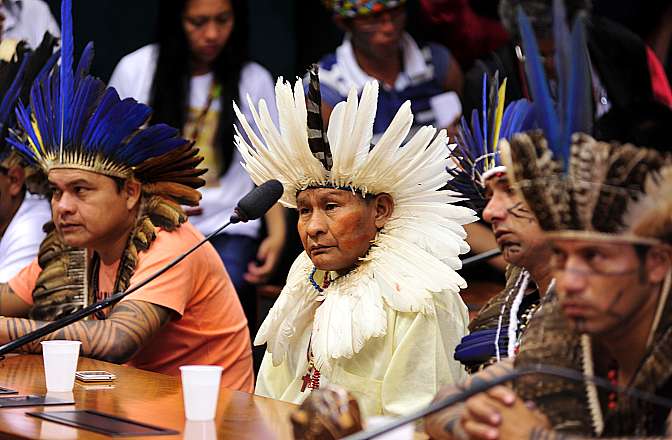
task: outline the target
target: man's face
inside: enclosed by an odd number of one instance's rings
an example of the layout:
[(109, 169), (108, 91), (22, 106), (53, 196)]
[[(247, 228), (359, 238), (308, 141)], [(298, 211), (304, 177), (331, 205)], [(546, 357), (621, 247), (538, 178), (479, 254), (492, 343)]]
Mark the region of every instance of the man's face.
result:
[(139, 190), (135, 191), (130, 187), (137, 184), (126, 183), (121, 190), (112, 178), (88, 171), (68, 169), (56, 169), (50, 171), (48, 177), (51, 195), (52, 216), (57, 230), (67, 245), (97, 249), (122, 240), (135, 220), (135, 210), (139, 197)]
[(544, 249), (546, 245), (544, 235), (535, 218), (525, 203), (510, 186), (506, 173), (498, 173), (488, 179), (485, 183), (488, 202), (483, 212), (483, 219), (491, 224), (498, 245), (502, 252), (503, 257), (508, 263), (528, 268), (534, 264), (539, 264), (536, 260), (541, 255), (540, 250)]
[(187, 0), (183, 16), (183, 26), (193, 58), (202, 63), (209, 64), (215, 60), (226, 44), (232, 32), (234, 24), (234, 15), (230, 0)]
[(665, 271), (658, 268), (651, 269), (649, 252), (643, 261), (632, 244), (582, 240), (554, 240), (550, 243), (553, 253), (552, 263), (558, 296), (566, 318), (576, 330), (597, 336), (626, 330), (633, 319), (640, 319), (641, 314), (655, 310), (658, 294), (652, 286), (661, 281)]
[(320, 270), (339, 271), (347, 270), (355, 266), (360, 257), (366, 254), (372, 241), (385, 220), (380, 218), (376, 200), (366, 201), (359, 195), (346, 190), (323, 188), (312, 188), (301, 191), (297, 197), (297, 206), (299, 213), (298, 230), (303, 246), (314, 265)]
[(380, 12), (355, 17), (346, 21), (346, 26), (352, 35), (353, 43), (359, 48), (371, 56), (377, 58), (384, 56), (395, 56), (398, 51), (406, 20), (406, 14), (403, 6), (387, 9)]

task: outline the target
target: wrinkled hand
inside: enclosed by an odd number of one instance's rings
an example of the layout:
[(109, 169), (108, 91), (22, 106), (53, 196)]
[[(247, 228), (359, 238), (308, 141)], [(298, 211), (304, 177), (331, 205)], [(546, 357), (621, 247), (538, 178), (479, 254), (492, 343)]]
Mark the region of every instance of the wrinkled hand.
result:
[(529, 403), (524, 402), (509, 388), (502, 386), (497, 386), (485, 393), (478, 394), (467, 401), (465, 407), (465, 412), (460, 422), (463, 429), (469, 439), (478, 440), (513, 440), (529, 438), (532, 431), (536, 428), (551, 428), (546, 416), (537, 410)]
[(284, 240), (274, 238), (270, 236), (263, 240), (259, 247), (256, 259), (262, 263), (259, 264), (255, 261), (249, 262), (247, 271), (244, 275), (244, 279), (251, 284), (259, 284), (268, 280), (272, 274), (278, 261), (284, 246)]

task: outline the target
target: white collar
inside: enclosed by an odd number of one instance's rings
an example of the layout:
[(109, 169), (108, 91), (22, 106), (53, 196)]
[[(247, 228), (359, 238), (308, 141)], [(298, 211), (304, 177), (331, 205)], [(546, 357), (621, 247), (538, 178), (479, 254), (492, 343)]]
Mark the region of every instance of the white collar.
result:
[[(301, 336), (309, 326), (312, 330), (311, 347), (316, 368), (329, 372), (332, 360), (351, 357), (361, 351), (365, 344), (372, 338), (385, 336), (387, 332), (387, 308), (402, 312), (433, 313), (433, 294), (457, 295), (467, 284), (456, 271), (460, 266), (458, 255), (467, 251), (464, 229), (446, 216), (438, 215), (434, 218), (414, 217), (397, 214), (377, 236), (368, 254), (352, 272), (336, 279), (321, 294), (311, 285), (309, 278), (314, 266), (305, 252), (296, 259), (290, 270), (285, 287), (257, 333), (254, 345), (266, 344), (275, 365), (281, 364), (293, 345), (301, 341)], [(445, 204), (446, 209), (458, 214), (461, 208)]]
[[(401, 47), (403, 59), (403, 70), (397, 78), (394, 87), (397, 90), (402, 90), (412, 83), (429, 78), (433, 75), (433, 67), (426, 62), (424, 54), (415, 41), (408, 33), (404, 32), (401, 39)], [(370, 76), (363, 71), (357, 62), (354, 53), (351, 41), (351, 36), (347, 33), (343, 42), (336, 50), (337, 63), (342, 67), (343, 74), (347, 80), (350, 86), (354, 85), (360, 92), (365, 83), (376, 79)]]

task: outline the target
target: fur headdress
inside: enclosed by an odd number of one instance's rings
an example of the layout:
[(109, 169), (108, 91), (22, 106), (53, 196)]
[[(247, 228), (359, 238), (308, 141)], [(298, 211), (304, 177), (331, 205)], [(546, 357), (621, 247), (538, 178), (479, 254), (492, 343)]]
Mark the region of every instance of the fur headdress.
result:
[[(503, 142), (502, 155), (510, 176), (523, 195), (544, 230), (557, 235), (582, 238), (614, 240), (651, 244), (669, 240), (670, 220), (658, 213), (672, 210), (672, 199), (664, 197), (670, 192), (670, 158), (656, 151), (613, 143), (598, 142), (589, 135), (591, 125), (590, 70), (585, 47), (585, 32), (581, 19), (575, 22), (571, 35), (563, 40), (571, 42), (571, 48), (558, 47), (558, 68), (560, 91), (558, 106), (553, 106), (533, 33), (524, 14), (519, 11), (520, 26), (527, 55), (526, 66), (542, 131), (514, 135), (510, 144)], [(561, 2), (555, 1), (556, 9), (562, 7)], [(563, 57), (572, 61), (561, 62)]]

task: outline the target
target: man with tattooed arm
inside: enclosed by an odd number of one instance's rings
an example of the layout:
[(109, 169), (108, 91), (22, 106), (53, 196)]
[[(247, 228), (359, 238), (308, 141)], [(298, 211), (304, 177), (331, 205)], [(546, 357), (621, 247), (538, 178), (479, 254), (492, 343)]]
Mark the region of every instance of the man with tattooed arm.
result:
[[(19, 105), (19, 123), (26, 137), (13, 136), (10, 141), (21, 156), (48, 174), (53, 222), (35, 260), (7, 283), (0, 286), (0, 343), (8, 342), (73, 311), (144, 280), (203, 238), (189, 223), (180, 205), (196, 205), (201, 196), (196, 189), (203, 184), (197, 149), (177, 135), (177, 130), (162, 124), (145, 126), (152, 109), (131, 99), (120, 100), (115, 90), (87, 74), (92, 56), (92, 45), (86, 47), (77, 68), (73, 69), (70, 1), (63, 1), (63, 38), (60, 65), (34, 83), (29, 108)], [(211, 245), (206, 244), (172, 269), (129, 296), (108, 311), (70, 325), (43, 338), (80, 340), (84, 356), (175, 375), (182, 364), (212, 364), (226, 367), (222, 382), (228, 388), (252, 391), (254, 383), (249, 335), (243, 311), (224, 267)], [(24, 352), (40, 352), (38, 341), (23, 347)]]

